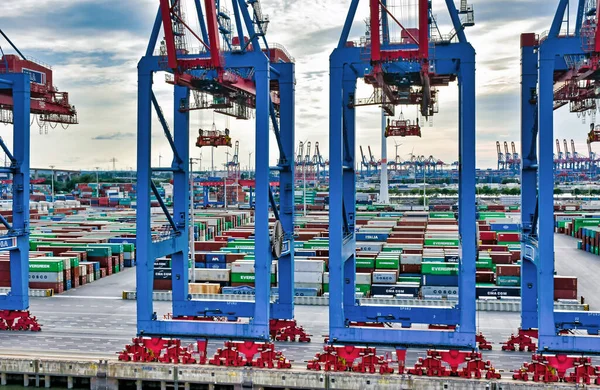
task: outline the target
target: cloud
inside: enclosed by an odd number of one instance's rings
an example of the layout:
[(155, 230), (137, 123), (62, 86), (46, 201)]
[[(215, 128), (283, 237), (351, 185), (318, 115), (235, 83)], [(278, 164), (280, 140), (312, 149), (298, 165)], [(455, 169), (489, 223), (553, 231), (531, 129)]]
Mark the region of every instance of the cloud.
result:
[(96, 136), (91, 139), (96, 140), (112, 140), (110, 141), (135, 138), (137, 134), (133, 133), (129, 133), (115, 132), (114, 133), (110, 133)]
[[(32, 165), (44, 167), (50, 164), (75, 169), (112, 168), (111, 157), (117, 158), (117, 168), (135, 166), (137, 110), (137, 62), (145, 52), (158, 4), (157, 0), (81, 0), (68, 2), (63, 0), (4, 0), (0, 25), (24, 54), (52, 64), (55, 84), (63, 91), (68, 91), (70, 101), (77, 107), (80, 124), (65, 130), (55, 129), (46, 134), (37, 134), (37, 129), (32, 129)], [(477, 54), (477, 162), (482, 167), (496, 166), (495, 141), (518, 141), (520, 137), (520, 64), (519, 39), (521, 32), (540, 32), (549, 29), (555, 11), (556, 1), (526, 0), (472, 0), (476, 24), (465, 31)], [(329, 83), (329, 55), (338, 42), (348, 12), (349, 0), (262, 0), (263, 13), (270, 15), (268, 42), (283, 44), (296, 59), (296, 146), (301, 139), (319, 143), (324, 157), (328, 159)], [(388, 157), (394, 152), (395, 142), (399, 144), (398, 152), (404, 160), (407, 154), (432, 155), (447, 162), (456, 161), (458, 146), (457, 84), (440, 88), (440, 112), (428, 123), (423, 123), (422, 138), (387, 139)], [(254, 120), (235, 120), (206, 111), (190, 112), (190, 156), (197, 157), (203, 152), (204, 165), (209, 164), (213, 153), (215, 166), (220, 166), (226, 160), (225, 149), (198, 150), (193, 144), (198, 127), (210, 127), (214, 121), (217, 128), (229, 127), (234, 140), (240, 140), (240, 161), (247, 166), (249, 152), (253, 152), (255, 145)], [(357, 111), (357, 147), (370, 145), (376, 158), (381, 155), (381, 132), (378, 108), (361, 106)], [(565, 108), (555, 114), (555, 138), (574, 138), (578, 149), (585, 151), (585, 136), (590, 119), (584, 124)], [(153, 88), (171, 128), (173, 115), (173, 93), (161, 72), (154, 76)], [(152, 161), (157, 166), (159, 153), (163, 162), (170, 159), (172, 153), (153, 112)], [(348, 38), (357, 42), (366, 29), (364, 21), (368, 16), (368, 2), (361, 0)], [(433, 11), (443, 34), (452, 29), (444, 1), (435, 1)], [(182, 0), (189, 25), (197, 31), (191, 0)], [(356, 97), (368, 97), (373, 89), (359, 80)], [(404, 118), (417, 119), (415, 107), (403, 107)], [(271, 163), (277, 156), (274, 138), (271, 134)], [(402, 11), (401, 22), (406, 22), (411, 13)], [(198, 45), (197, 40), (188, 37), (188, 46)], [(571, 17), (576, 13), (576, 7), (571, 7)]]

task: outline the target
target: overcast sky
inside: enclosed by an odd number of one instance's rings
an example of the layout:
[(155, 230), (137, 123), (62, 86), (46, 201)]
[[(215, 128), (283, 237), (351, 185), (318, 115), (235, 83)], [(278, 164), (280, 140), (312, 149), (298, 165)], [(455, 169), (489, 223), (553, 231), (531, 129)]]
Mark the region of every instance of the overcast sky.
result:
[[(117, 170), (136, 166), (136, 65), (145, 50), (158, 5), (157, 0), (3, 0), (0, 26), (25, 55), (53, 65), (55, 85), (61, 90), (69, 92), (71, 101), (77, 108), (80, 124), (66, 128), (49, 129), (48, 134), (40, 134), (36, 123), (31, 128), (32, 167), (52, 166), (77, 169), (112, 168), (111, 158), (116, 158)], [(558, 0), (473, 0), (476, 24), (465, 32), (477, 53), (477, 160), (480, 167), (496, 166), (495, 141), (519, 141), (520, 96), (519, 37), (521, 32), (542, 32), (548, 29)], [(269, 41), (284, 44), (296, 60), (296, 144), (301, 141), (319, 142), (322, 155), (328, 156), (328, 58), (338, 40), (350, 0), (262, 0), (263, 11), (271, 20), (267, 37)], [(397, 153), (405, 160), (410, 154), (434, 156), (448, 163), (457, 160), (457, 90), (455, 85), (440, 89), (440, 112), (422, 130), (423, 138), (388, 139), (388, 158), (394, 158), (394, 142), (401, 143)], [(585, 124), (565, 107), (555, 114), (555, 137), (574, 139), (579, 152), (587, 154), (585, 139), (590, 120)], [(380, 123), (376, 107), (361, 107), (358, 112), (358, 145), (370, 145), (376, 158), (381, 156)], [(229, 120), (217, 114), (214, 119), (218, 129), (228, 125), (234, 140), (240, 140), (240, 159), (243, 168), (248, 165), (248, 153), (254, 149), (254, 121)], [(163, 167), (172, 157), (156, 118), (153, 133), (153, 164), (157, 165), (161, 154)], [(198, 157), (201, 151), (193, 146), (198, 127), (212, 125), (213, 114), (206, 111), (191, 113), (190, 148), (193, 156)], [(171, 91), (160, 74), (155, 77), (155, 92), (169, 118), (172, 105)], [(368, 13), (368, 2), (363, 0), (354, 22), (351, 37), (355, 41), (364, 33), (364, 20)], [(445, 33), (451, 30), (444, 1), (434, 0), (434, 11)], [(183, 0), (188, 12), (187, 20), (194, 29), (198, 26), (191, 13), (193, 1)], [(221, 148), (214, 152), (215, 165), (225, 163), (225, 149)], [(203, 169), (210, 165), (210, 149), (202, 150)], [(416, 108), (403, 108), (405, 118), (415, 119)], [(369, 89), (361, 85), (357, 97), (368, 97)], [(11, 139), (8, 128), (0, 127), (2, 138)], [(0, 44), (6, 52), (13, 52), (4, 40)], [(276, 157), (275, 148), (271, 148), (273, 163)], [(388, 0), (389, 4), (399, 4), (401, 0)]]

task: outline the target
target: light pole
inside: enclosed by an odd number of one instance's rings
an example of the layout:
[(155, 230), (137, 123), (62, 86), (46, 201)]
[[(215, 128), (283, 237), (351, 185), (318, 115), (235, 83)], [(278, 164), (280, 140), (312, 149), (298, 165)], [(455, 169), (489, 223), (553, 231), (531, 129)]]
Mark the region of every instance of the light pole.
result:
[(50, 165), (50, 167), (52, 170), (51, 187), (51, 198), (53, 203), (55, 200), (54, 183), (54, 178), (55, 174), (54, 167), (55, 167), (54, 165)]

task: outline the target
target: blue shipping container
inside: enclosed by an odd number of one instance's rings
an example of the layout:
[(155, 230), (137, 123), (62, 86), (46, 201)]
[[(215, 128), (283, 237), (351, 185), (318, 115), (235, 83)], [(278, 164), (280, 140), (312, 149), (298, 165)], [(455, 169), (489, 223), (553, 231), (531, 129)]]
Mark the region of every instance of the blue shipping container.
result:
[(422, 275), (422, 285), (427, 286), (458, 286), (458, 275)]
[(214, 253), (207, 253), (205, 257), (206, 257), (206, 263), (226, 263), (226, 254), (224, 253), (216, 253), (212, 252)]

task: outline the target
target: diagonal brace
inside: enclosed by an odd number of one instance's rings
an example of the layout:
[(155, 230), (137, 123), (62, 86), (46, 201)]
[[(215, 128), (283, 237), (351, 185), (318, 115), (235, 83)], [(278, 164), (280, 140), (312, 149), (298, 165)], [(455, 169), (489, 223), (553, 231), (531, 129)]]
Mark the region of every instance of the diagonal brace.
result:
[(164, 202), (157, 189), (157, 188), (152, 180), (150, 182), (152, 191), (158, 201), (160, 206), (168, 220), (171, 226), (176, 233), (179, 233), (179, 230), (175, 223)]
[(13, 229), (12, 225), (9, 223), (8, 222), (4, 216), (0, 215), (0, 223), (6, 227), (9, 232), (11, 232)]
[(270, 116), (274, 131), (275, 135), (280, 154), (280, 161), (288, 161), (283, 148), (281, 140), (281, 136), (279, 126), (277, 119), (274, 105), (272, 100), (270, 97), (269, 102), (269, 106)]
[(0, 147), (4, 152), (11, 162), (11, 166), (14, 167), (16, 164), (16, 160), (6, 145), (1, 137), (0, 138)]
[(173, 152), (175, 161), (178, 165), (182, 164), (182, 161), (175, 146), (173, 138), (171, 132), (164, 116), (161, 108), (159, 105), (155, 95), (153, 91), (151, 93), (151, 99), (154, 107), (164, 131), (166, 137)]
[(275, 219), (277, 220), (281, 219), (279, 217), (279, 212), (277, 208), (277, 204), (276, 204), (273, 192), (271, 187), (269, 185), (269, 199), (274, 215)]

